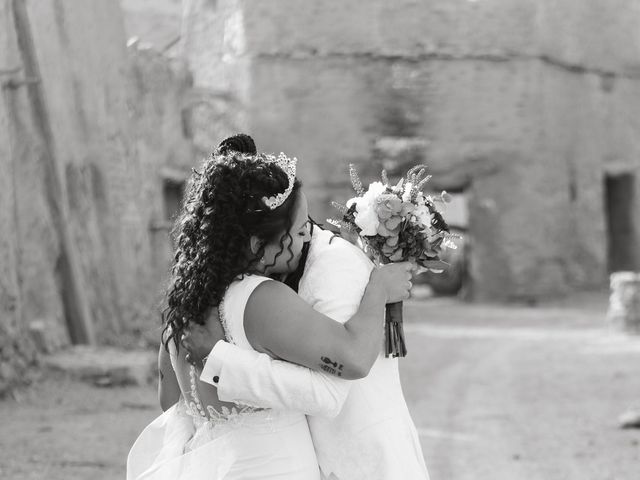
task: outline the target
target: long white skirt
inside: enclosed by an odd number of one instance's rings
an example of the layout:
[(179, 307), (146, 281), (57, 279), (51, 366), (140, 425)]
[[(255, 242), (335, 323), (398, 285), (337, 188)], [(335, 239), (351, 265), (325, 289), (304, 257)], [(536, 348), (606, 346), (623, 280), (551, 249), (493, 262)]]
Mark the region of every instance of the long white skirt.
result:
[(182, 400), (158, 417), (144, 429), (130, 450), (127, 461), (127, 480), (246, 480), (257, 479), (290, 480), (320, 480), (320, 474), (306, 419), (303, 414), (267, 411), (240, 414), (223, 423), (211, 422), (189, 415)]

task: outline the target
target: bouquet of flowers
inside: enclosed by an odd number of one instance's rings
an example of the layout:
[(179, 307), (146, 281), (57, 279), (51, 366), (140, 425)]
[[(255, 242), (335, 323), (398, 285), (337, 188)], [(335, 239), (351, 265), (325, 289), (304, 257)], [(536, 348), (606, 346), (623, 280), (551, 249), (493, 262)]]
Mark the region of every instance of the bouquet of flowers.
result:
[[(380, 264), (408, 261), (413, 263), (423, 270), (441, 273), (448, 265), (438, 257), (443, 248), (456, 248), (453, 238), (458, 237), (451, 233), (442, 215), (435, 206), (439, 202), (446, 203), (451, 199), (444, 190), (437, 198), (424, 194), (422, 190), (431, 177), (424, 166), (418, 165), (412, 168), (395, 185), (391, 185), (385, 171), (382, 171), (381, 180), (373, 183), (365, 190), (354, 166), (350, 164), (350, 178), (357, 196), (350, 199), (344, 205), (333, 201), (334, 206), (342, 213), (342, 219), (329, 219), (328, 222), (349, 234), (357, 236), (363, 248)], [(402, 326), (402, 301), (386, 306), (385, 339), (385, 356), (403, 357), (407, 354)]]

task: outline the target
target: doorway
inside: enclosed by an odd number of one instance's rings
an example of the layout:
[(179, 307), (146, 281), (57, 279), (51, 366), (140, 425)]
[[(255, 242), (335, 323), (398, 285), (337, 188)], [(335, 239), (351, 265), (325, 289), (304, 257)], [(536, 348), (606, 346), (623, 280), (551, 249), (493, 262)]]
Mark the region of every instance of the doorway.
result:
[(636, 179), (634, 173), (622, 173), (618, 174), (610, 174), (605, 177), (605, 200), (608, 248), (608, 264), (609, 272), (624, 271), (632, 271), (638, 268), (638, 247), (635, 234), (633, 209), (635, 204)]

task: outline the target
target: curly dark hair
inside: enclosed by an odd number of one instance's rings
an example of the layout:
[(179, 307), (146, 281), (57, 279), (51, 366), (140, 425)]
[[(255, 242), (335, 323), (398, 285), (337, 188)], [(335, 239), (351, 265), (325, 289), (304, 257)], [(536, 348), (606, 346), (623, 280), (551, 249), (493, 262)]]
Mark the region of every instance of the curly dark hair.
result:
[[(190, 323), (204, 324), (212, 308), (220, 303), (227, 288), (237, 276), (256, 271), (256, 266), (263, 254), (265, 244), (275, 241), (278, 237), (281, 248), (272, 264), (266, 267), (272, 267), (280, 255), (284, 253), (287, 237), (290, 245), (293, 210), (301, 183), (296, 179), (291, 194), (281, 206), (271, 211), (261, 200), (282, 192), (288, 187), (288, 176), (275, 164), (267, 162), (264, 155), (249, 155), (233, 151), (224, 154), (215, 153), (204, 163), (200, 172), (194, 170), (189, 182), (183, 208), (178, 218), (174, 231), (177, 245), (163, 315), (163, 338), (166, 349), (171, 339), (179, 350), (179, 341), (184, 330)], [(249, 239), (253, 236), (259, 237), (263, 245), (257, 253), (252, 253)]]

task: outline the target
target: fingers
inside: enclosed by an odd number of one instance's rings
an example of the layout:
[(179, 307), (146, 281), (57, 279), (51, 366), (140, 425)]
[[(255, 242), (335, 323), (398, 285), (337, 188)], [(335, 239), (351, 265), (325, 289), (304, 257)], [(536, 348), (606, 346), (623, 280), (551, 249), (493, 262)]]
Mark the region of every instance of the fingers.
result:
[(413, 286), (412, 282), (415, 265), (410, 262), (398, 262), (381, 266), (380, 269), (386, 272), (382, 277), (386, 285), (389, 303), (406, 300), (411, 297), (410, 292)]
[(409, 262), (403, 262), (399, 265), (401, 265), (402, 270), (404, 270), (405, 274), (411, 277), (415, 268), (414, 264), (413, 264)]
[(404, 293), (405, 300), (410, 298), (411, 294), (411, 289), (413, 285), (411, 281), (409, 280), (408, 280), (405, 285), (406, 289)]
[(402, 268), (404, 272), (404, 276), (405, 280), (409, 281), (412, 279), (413, 275), (414, 265), (408, 262), (403, 262), (402, 264)]

